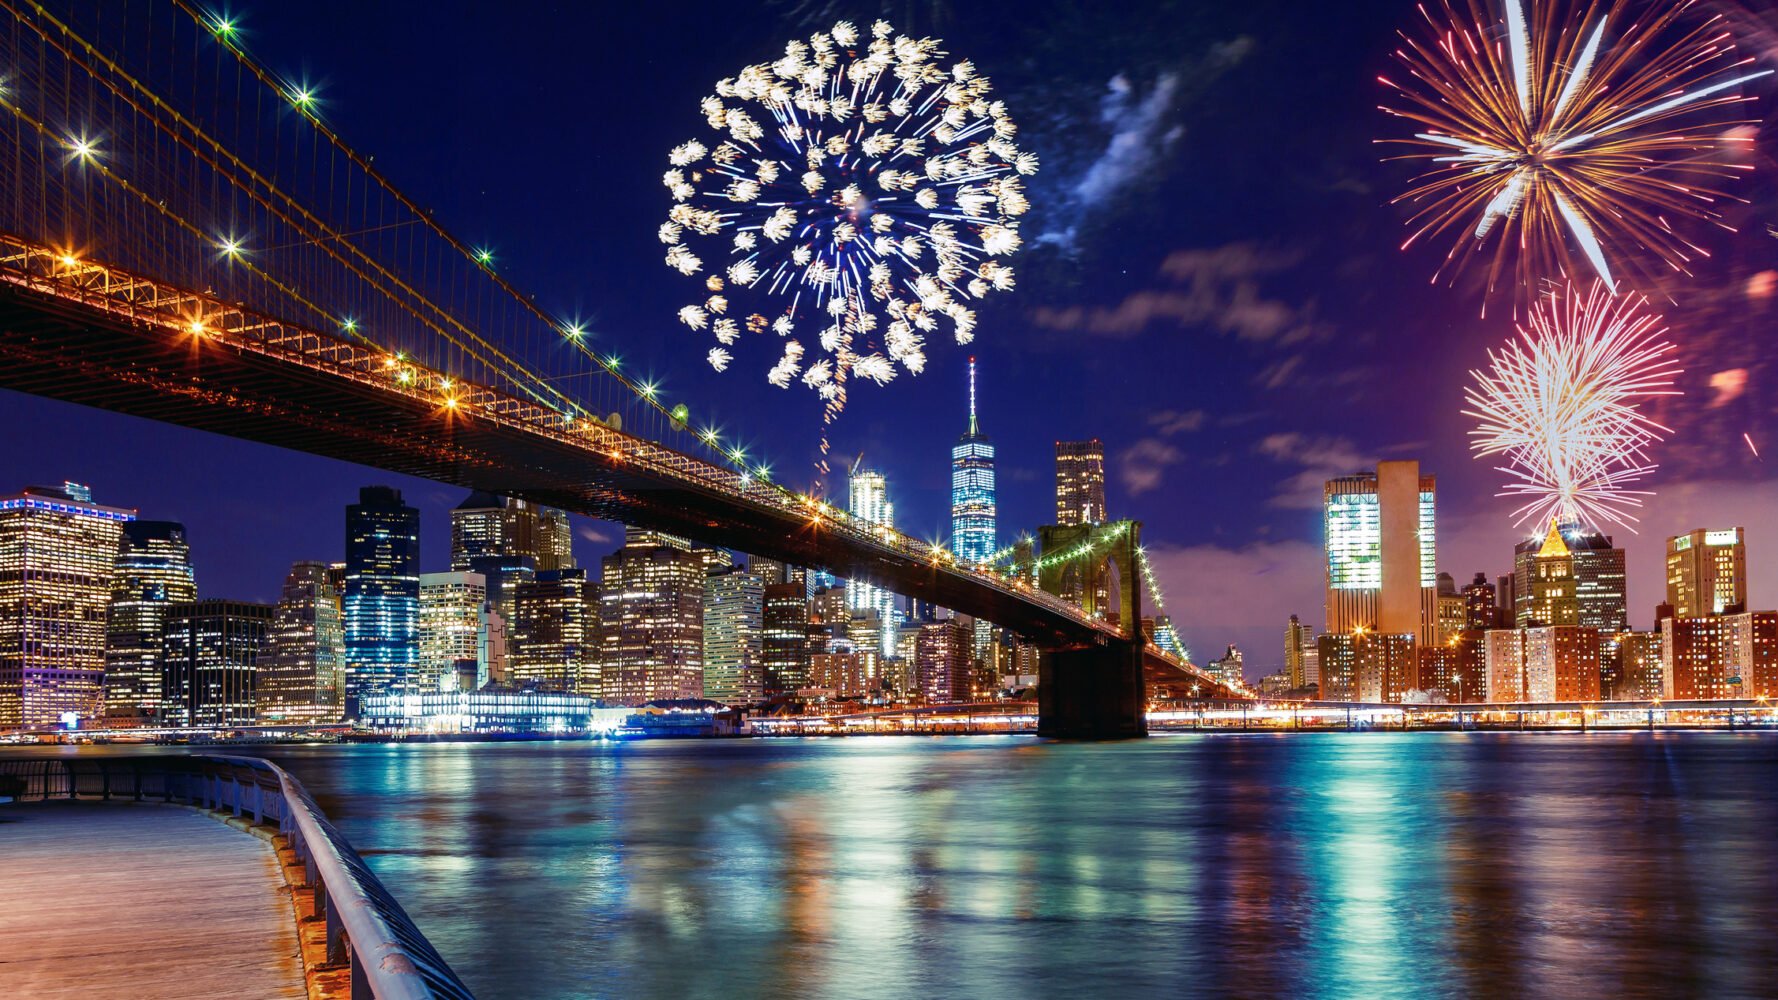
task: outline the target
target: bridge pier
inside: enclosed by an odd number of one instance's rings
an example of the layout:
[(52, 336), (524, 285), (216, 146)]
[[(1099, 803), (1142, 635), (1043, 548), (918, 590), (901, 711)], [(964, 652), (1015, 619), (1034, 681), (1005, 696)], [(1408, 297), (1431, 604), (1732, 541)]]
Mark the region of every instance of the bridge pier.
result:
[(1110, 641), (1101, 646), (1043, 653), (1040, 658), (1038, 695), (1039, 705), (1038, 735), (1046, 737), (1073, 739), (1120, 739), (1146, 736), (1146, 687), (1143, 669), (1143, 645), (1135, 642)]

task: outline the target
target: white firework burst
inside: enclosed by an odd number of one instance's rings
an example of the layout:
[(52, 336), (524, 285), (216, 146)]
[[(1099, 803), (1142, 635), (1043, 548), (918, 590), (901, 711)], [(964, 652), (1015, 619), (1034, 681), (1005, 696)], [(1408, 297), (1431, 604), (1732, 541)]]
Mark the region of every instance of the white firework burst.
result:
[[(704, 256), (731, 258), (708, 273), (727, 276), (730, 295), (748, 294), (771, 300), (748, 326), (788, 336), (798, 321), (813, 317), (821, 328), (819, 356), (805, 367), (800, 343), (788, 340), (767, 381), (785, 387), (796, 377), (827, 399), (829, 419), (843, 407), (849, 376), (884, 385), (902, 371), (918, 374), (925, 366), (928, 335), (949, 333), (959, 344), (972, 340), (976, 319), (968, 304), (1014, 285), (1005, 259), (1020, 249), (1019, 218), (1031, 207), (1023, 177), (1037, 171), (1037, 158), (1016, 148), (1016, 127), (975, 65), (965, 60), (946, 66), (940, 40), (897, 35), (887, 22), (874, 22), (867, 33), (843, 20), (828, 31), (789, 42), (779, 60), (745, 67), (699, 104), (712, 134), (674, 147), (663, 181), (675, 203), (658, 235), (668, 246), (667, 265), (690, 276), (700, 273)], [(695, 330), (711, 325), (724, 347), (735, 343), (733, 323), (709, 322), (714, 309), (693, 304), (680, 310), (680, 320)]]

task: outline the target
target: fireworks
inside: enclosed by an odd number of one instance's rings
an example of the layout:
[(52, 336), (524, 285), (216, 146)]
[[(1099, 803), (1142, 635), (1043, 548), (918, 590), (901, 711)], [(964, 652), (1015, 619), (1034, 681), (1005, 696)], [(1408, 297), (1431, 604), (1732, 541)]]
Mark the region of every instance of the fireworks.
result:
[(1679, 372), (1669, 357), (1674, 347), (1662, 339), (1659, 317), (1647, 314), (1641, 297), (1614, 297), (1601, 281), (1585, 293), (1551, 294), (1537, 301), (1518, 340), (1490, 355), (1491, 371), (1471, 373), (1476, 383), (1466, 391), (1467, 414), (1480, 422), (1471, 433), (1473, 450), (1480, 456), (1503, 455), (1509, 464), (1501, 469), (1511, 477), (1500, 495), (1526, 498), (1514, 514), (1516, 524), (1558, 522), (1629, 525), (1645, 491), (1630, 488), (1654, 469), (1646, 450), (1669, 430), (1637, 409), (1638, 401), (1653, 396), (1678, 394), (1671, 381)]
[(1415, 148), (1400, 158), (1424, 161), (1428, 168), (1398, 200), (1415, 205), (1407, 247), (1422, 239), (1454, 233), (1457, 240), (1438, 273), (1493, 250), (1486, 287), (1492, 294), (1510, 258), (1517, 258), (1517, 286), (1522, 294), (1538, 294), (1538, 280), (1559, 276), (1584, 282), (1595, 276), (1615, 292), (1620, 280), (1614, 269), (1649, 270), (1634, 253), (1645, 250), (1663, 265), (1682, 273), (1705, 252), (1672, 225), (1689, 217), (1724, 225), (1715, 184), (1747, 169), (1730, 154), (1750, 152), (1752, 135), (1727, 119), (1729, 108), (1744, 100), (1739, 86), (1771, 72), (1750, 70), (1751, 58), (1739, 58), (1721, 15), (1704, 16), (1691, 1), (1654, 4), (1560, 0), (1504, 0), (1504, 26), (1477, 0), (1445, 0), (1440, 8), (1421, 7), (1431, 32), (1423, 41), (1407, 36), (1397, 54), (1411, 79), (1399, 84), (1384, 77), (1402, 103), (1382, 109), (1423, 129), (1401, 143)]
[[(942, 333), (968, 344), (977, 320), (970, 303), (1014, 285), (1014, 271), (1003, 261), (1021, 246), (1017, 218), (1029, 208), (1023, 178), (1037, 170), (1036, 158), (1014, 145), (1016, 129), (1002, 102), (990, 99), (990, 84), (966, 60), (944, 69), (939, 40), (898, 36), (881, 20), (865, 36), (844, 20), (829, 32), (790, 42), (776, 62), (745, 67), (701, 103), (713, 136), (674, 147), (662, 180), (675, 202), (659, 232), (668, 266), (701, 282), (701, 298), (679, 310), (679, 319), (694, 332), (709, 328), (722, 346), (707, 356), (719, 372), (731, 362), (741, 332), (776, 339), (768, 381), (783, 388), (798, 380), (825, 398), (829, 420), (844, 406), (847, 382), (866, 378), (878, 384), (924, 369), (927, 336)], [(728, 315), (744, 301), (760, 309), (738, 319)]]

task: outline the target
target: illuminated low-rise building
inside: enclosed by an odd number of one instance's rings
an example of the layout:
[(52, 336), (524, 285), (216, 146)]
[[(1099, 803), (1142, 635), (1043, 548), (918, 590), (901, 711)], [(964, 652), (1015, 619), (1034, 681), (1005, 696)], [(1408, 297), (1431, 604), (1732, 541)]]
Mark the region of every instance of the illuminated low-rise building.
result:
[(85, 487), (68, 483), (62, 488), (32, 487), (0, 500), (0, 727), (59, 724), (67, 714), (90, 720), (103, 713), (103, 681), (107, 644), (107, 615), (123, 526), (134, 520), (136, 511), (97, 505)]
[(1419, 674), (1416, 686), (1420, 689), (1437, 692), (1449, 703), (1480, 702), (1487, 698), (1487, 689), (1482, 630), (1459, 629), (1438, 645), (1419, 649)]
[(1693, 699), (1764, 697), (1778, 696), (1778, 612), (1766, 611), (1702, 616), (1676, 616), (1661, 620), (1662, 672), (1662, 698)]
[(490, 687), (479, 690), (414, 694), (388, 693), (366, 696), (361, 703), (359, 724), (382, 732), (420, 732), (444, 735), (465, 734), (571, 734), (617, 730), (631, 712), (628, 708), (600, 709), (586, 694)]
[(1245, 685), (1244, 665), (1244, 656), (1238, 648), (1232, 644), (1227, 646), (1225, 656), (1207, 662), (1204, 666), (1205, 671), (1222, 683), (1231, 687), (1240, 687)]
[(1601, 699), (1600, 638), (1596, 629), (1570, 625), (1493, 630), (1485, 634), (1485, 653), (1489, 702), (1505, 703), (1575, 701), (1596, 701)]
[(928, 704), (952, 704), (970, 702), (973, 697), (970, 668), (973, 648), (973, 630), (958, 618), (921, 625), (916, 643), (915, 672), (920, 693)]
[(1664, 697), (1664, 674), (1662, 633), (1658, 631), (1626, 631), (1614, 636), (1612, 655), (1615, 662), (1615, 685), (1605, 696), (1622, 700), (1650, 700)]
[(811, 657), (809, 688), (832, 692), (835, 697), (846, 698), (862, 697), (869, 693), (869, 687), (864, 657), (857, 652), (816, 654)]

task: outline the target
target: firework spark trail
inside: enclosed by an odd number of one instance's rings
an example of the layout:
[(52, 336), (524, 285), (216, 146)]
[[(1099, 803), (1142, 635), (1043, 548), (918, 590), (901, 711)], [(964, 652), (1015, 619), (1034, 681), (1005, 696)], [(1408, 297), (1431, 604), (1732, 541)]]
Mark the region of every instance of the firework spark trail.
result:
[[(848, 389), (865, 380), (880, 385), (926, 366), (926, 338), (944, 323), (960, 345), (972, 340), (977, 317), (968, 303), (1014, 286), (1014, 271), (1002, 261), (1021, 246), (1017, 220), (1029, 207), (1022, 177), (1036, 172), (1038, 160), (1013, 144), (1016, 129), (1002, 102), (990, 99), (990, 83), (965, 60), (944, 69), (939, 40), (895, 35), (889, 23), (877, 21), (867, 37), (844, 20), (828, 32), (789, 42), (782, 57), (720, 81), (701, 106), (714, 137), (673, 148), (663, 180), (675, 203), (659, 233), (668, 266), (703, 281), (703, 298), (679, 310), (680, 320), (693, 330), (709, 329), (721, 344), (707, 358), (719, 371), (733, 360), (740, 333), (777, 334), (779, 356), (766, 378), (780, 388), (799, 380), (825, 400), (824, 422), (830, 423), (845, 406)], [(774, 302), (737, 320), (743, 297)]]
[(1572, 288), (1537, 300), (1518, 338), (1498, 352), (1490, 351), (1490, 370), (1471, 372), (1476, 384), (1467, 389), (1465, 414), (1479, 421), (1470, 438), (1477, 457), (1504, 456), (1509, 480), (1500, 495), (1526, 499), (1514, 513), (1514, 523), (1557, 521), (1632, 527), (1633, 511), (1649, 493), (1632, 487), (1655, 470), (1647, 450), (1670, 430), (1637, 408), (1647, 397), (1679, 394), (1672, 381), (1678, 374), (1658, 316), (1647, 313), (1642, 297), (1615, 297), (1601, 280), (1584, 293)]
[[(1601, 280), (1615, 292), (1623, 279), (1612, 267), (1642, 276), (1660, 266), (1684, 273), (1706, 251), (1673, 227), (1674, 217), (1701, 219), (1725, 227), (1717, 183), (1751, 168), (1730, 154), (1748, 152), (1753, 137), (1736, 134), (1728, 109), (1746, 100), (1739, 88), (1770, 73), (1738, 55), (1722, 16), (1705, 14), (1695, 0), (1653, 6), (1634, 0), (1585, 4), (1575, 0), (1501, 0), (1506, 39), (1485, 0), (1445, 0), (1437, 7), (1422, 6), (1429, 31), (1422, 39), (1404, 33), (1396, 55), (1409, 76), (1400, 83), (1383, 77), (1400, 102), (1381, 109), (1420, 128), (1410, 137), (1382, 141), (1413, 148), (1396, 158), (1424, 161), (1426, 169), (1397, 200), (1415, 206), (1404, 247), (1452, 232), (1458, 237), (1433, 280), (1493, 248), (1485, 287), (1491, 297), (1510, 259), (1516, 258), (1516, 295), (1536, 296), (1542, 279)], [(1659, 264), (1637, 260), (1645, 249)]]

